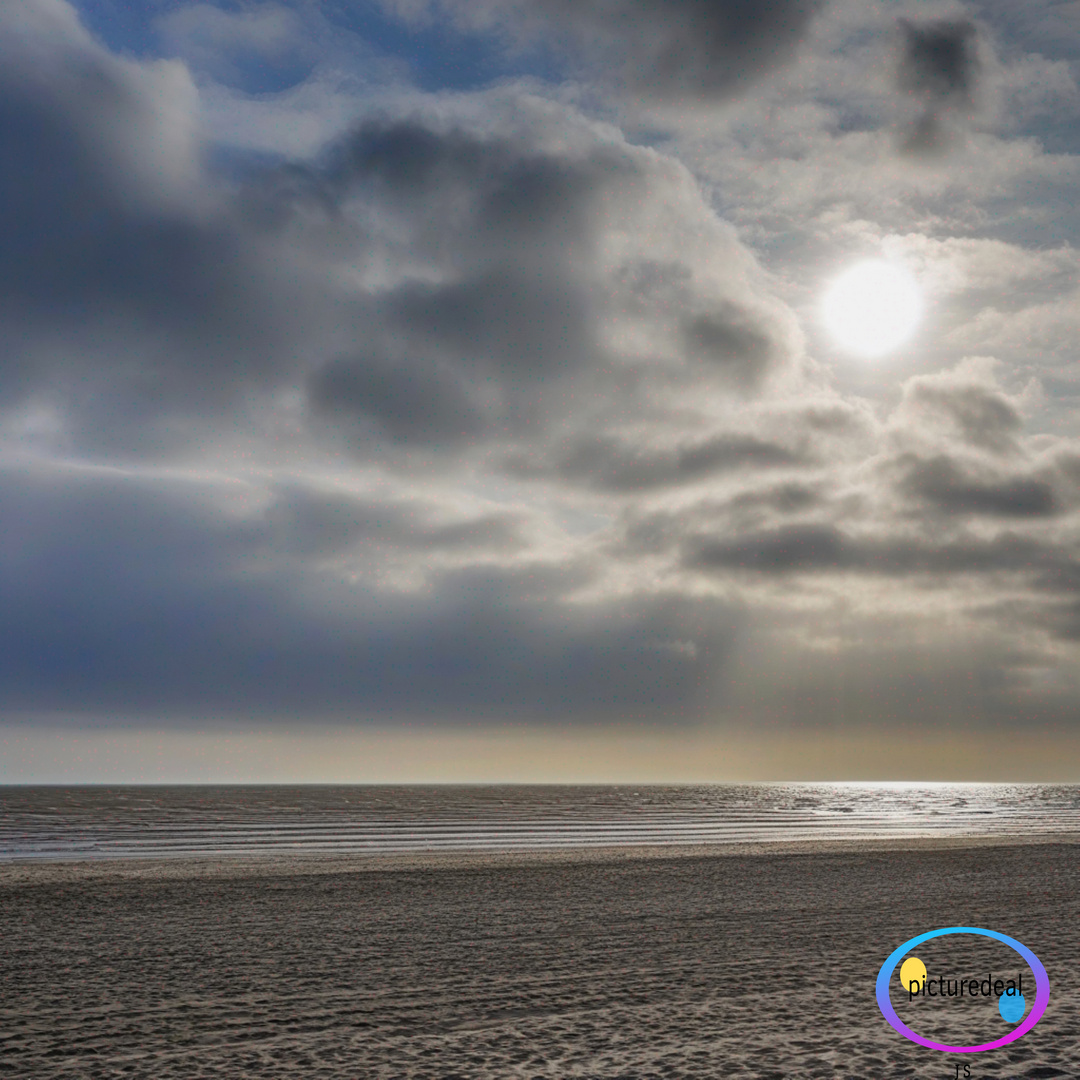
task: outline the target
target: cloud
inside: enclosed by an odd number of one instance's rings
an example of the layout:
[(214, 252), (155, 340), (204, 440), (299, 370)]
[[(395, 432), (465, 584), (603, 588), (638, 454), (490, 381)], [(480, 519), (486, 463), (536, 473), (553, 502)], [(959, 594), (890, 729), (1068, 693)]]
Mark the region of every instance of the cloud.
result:
[(445, 366), (432, 365), (424, 367), (416, 363), (369, 355), (353, 359), (343, 358), (322, 367), (308, 382), (309, 398), (317, 414), (357, 422), (357, 431), (367, 434), (364, 446), (383, 433), (392, 441), (401, 444), (437, 446), (447, 450), (466, 440), (475, 440), (483, 435), (487, 426), (483, 414), (454, 373)]
[(788, 0), (766, 5), (749, 5), (733, 0), (584, 0), (544, 0), (539, 9), (553, 27), (569, 33), (578, 45), (613, 65), (629, 90), (663, 101), (715, 101), (743, 91), (763, 74), (784, 63), (794, 51), (821, 5), (813, 0)]
[(490, 513), (439, 523), (424, 506), (324, 494), (293, 486), (241, 514), (197, 483), (152, 484), (145, 477), (38, 471), (34, 474), (6, 472), (0, 485), (3, 520), (13, 523), (0, 565), (0, 680), (4, 709), (33, 713), (126, 711), (180, 723), (210, 716), (226, 722), (254, 714), (284, 720), (390, 718), (534, 720), (641, 717), (672, 723), (697, 715), (736, 625), (733, 613), (677, 595), (616, 599), (584, 606), (567, 603), (579, 576), (529, 563), (516, 567), (443, 567), (421, 591), (379, 589), (347, 572), (371, 559), (372, 542), (400, 555), (418, 551), (429, 562), (436, 553), (516, 545), (508, 517)]
[(240, 530), (254, 550), (263, 551), (271, 558), (278, 553), (303, 559), (331, 557), (347, 561), (361, 556), (368, 557), (373, 549), (386, 549), (386, 554), (448, 554), (484, 552), (516, 552), (528, 546), (521, 533), (520, 514), (491, 512), (446, 518), (435, 515), (436, 508), (419, 499), (400, 498), (388, 501), (316, 489), (296, 483), (274, 485), (269, 506)]
[[(268, 176), (247, 194), (251, 217), (282, 236), (296, 230), (331, 248), (323, 256), (347, 267), (355, 288), (341, 306), (343, 326), (356, 326), (366, 348), (330, 356), (306, 380), (312, 403), (321, 415), (356, 424), (361, 447), (378, 436), (402, 444), (451, 447), (489, 438), (496, 432), (511, 440), (543, 438), (547, 402), (569, 400), (571, 382), (581, 398), (618, 395), (612, 364), (649, 386), (701, 379), (753, 394), (769, 376), (793, 364), (799, 342), (789, 314), (761, 291), (753, 263), (703, 204), (687, 174), (651, 151), (633, 148), (566, 112), (526, 103), (516, 105), (512, 131), (483, 132), (459, 122), (403, 118), (363, 123), (313, 163), (293, 163)], [(562, 126), (562, 145), (547, 145), (556, 118)], [(369, 265), (400, 267), (373, 276)]]
[(829, 499), (816, 487), (796, 482), (787, 482), (764, 487), (754, 487), (737, 491), (726, 498), (707, 496), (688, 503), (682, 502), (675, 508), (627, 508), (621, 514), (612, 550), (620, 557), (631, 557), (665, 555), (691, 537), (692, 543), (707, 535), (755, 535), (778, 522), (826, 510)]
[(220, 213), (205, 182), (194, 114), (196, 92), (183, 65), (168, 60), (142, 64), (112, 57), (76, 25), (56, 33), (57, 4), (41, 2), (21, 7), (17, 20), (5, 13), (0, 43), (0, 141), (6, 149), (0, 169), (0, 306), (5, 320), (5, 361), (0, 376), (8, 401), (52, 386), (73, 412), (82, 412), (81, 434), (91, 446), (135, 420), (180, 406), (201, 407), (227, 399), (246, 375), (254, 380), (274, 369), (287, 334), (275, 275), (234, 222)]
[(698, 569), (748, 569), (764, 573), (786, 573), (793, 570), (806, 571), (834, 570), (841, 571), (858, 566), (863, 561), (858, 551), (844, 534), (832, 527), (813, 525), (793, 525), (728, 541), (719, 541), (703, 538), (689, 546), (683, 560), (687, 566)]
[[(255, 167), (238, 183), (212, 174), (194, 138), (194, 102), (163, 104), (160, 81), (177, 79), (194, 95), (182, 65), (118, 61), (75, 25), (62, 48), (44, 16), (22, 33), (45, 57), (36, 75), (22, 61), (9, 67), (0, 86), (0, 132), (14, 152), (3, 172), (0, 271), (8, 320), (7, 385), (14, 405), (48, 389), (73, 446), (85, 452), (171, 454), (256, 398), (299, 387), (309, 396), (311, 439), (341, 437), (359, 458), (391, 448), (464, 449), (496, 435), (509, 442), (542, 438), (552, 400), (567, 401), (571, 380), (581, 395), (598, 394), (613, 359), (633, 359), (652, 386), (708, 368), (719, 382), (749, 392), (793, 361), (799, 345), (791, 314), (767, 294), (753, 260), (706, 204), (686, 169), (569, 109), (503, 91), (429, 106), (383, 107), (313, 156)], [(638, 271), (661, 259), (672, 284), (658, 311), (657, 284)], [(57, 76), (40, 95), (31, 89), (50, 64)], [(636, 338), (638, 356), (627, 356), (628, 338)], [(201, 8), (183, 19), (210, 19)]]
[(906, 91), (925, 98), (936, 105), (969, 104), (973, 98), (979, 62), (972, 45), (976, 32), (974, 24), (967, 20), (939, 20), (917, 24), (902, 18), (900, 25), (904, 35), (904, 49), (901, 63), (900, 84)]
[[(988, 691), (987, 715), (1005, 716), (1030, 672), (1065, 670), (1075, 629), (1080, 454), (1069, 425), (1067, 373), (1074, 253), (1060, 242), (1036, 252), (1025, 222), (1055, 229), (1076, 180), (1075, 164), (1028, 139), (976, 129), (954, 159), (915, 163), (894, 153), (887, 127), (896, 92), (885, 9), (683, 3), (454, 5), (461, 24), (566, 46), (581, 76), (618, 82), (555, 87), (533, 77), (466, 94), (329, 82), (322, 52), (306, 83), (278, 92), (244, 91), (248, 60), (286, 49), (284, 8), (181, 9), (161, 26), (185, 62), (122, 59), (92, 38), (60, 0), (31, 0), (0, 12), (0, 514), (0, 660), (5, 710), (184, 718), (468, 721), (638, 719), (652, 725), (724, 719), (744, 669), (761, 674), (737, 707), (748, 711), (773, 678), (790, 712), (813, 682), (815, 722), (831, 715), (822, 686), (833, 674), (910, 699), (961, 671), (1008, 669)], [(927, 325), (906, 352), (873, 368), (840, 361), (814, 323), (821, 281), (856, 253), (908, 259), (927, 288)], [(902, 84), (918, 108), (945, 123), (973, 116), (1003, 70), (1026, 85), (1049, 69), (995, 60), (986, 27), (920, 22), (905, 30)], [(678, 106), (660, 135), (618, 129), (629, 96)], [(250, 109), (211, 129), (207, 111), (247, 99)], [(691, 132), (687, 103), (725, 103)], [(998, 359), (963, 356), (982, 327)], [(935, 678), (919, 681), (919, 663), (942, 644)], [(1055, 338), (1053, 379), (1038, 327)], [(239, 132), (257, 111), (263, 132)]]
[(1041, 518), (1056, 515), (1062, 508), (1050, 483), (1033, 477), (1003, 478), (980, 478), (967, 472), (954, 461), (943, 455), (928, 460), (912, 462), (902, 488), (908, 493), (929, 503), (946, 515), (976, 515), (1007, 518)]
[(808, 464), (804, 456), (782, 445), (754, 436), (724, 433), (701, 440), (665, 447), (636, 444), (614, 437), (580, 437), (568, 445), (556, 447), (550, 461), (532, 457), (509, 458), (508, 467), (512, 473), (525, 478), (552, 476), (602, 491), (635, 492), (690, 483), (727, 472), (745, 473), (757, 469), (796, 468)]
[(961, 536), (946, 542), (930, 542), (919, 539), (857, 537), (833, 526), (807, 524), (787, 526), (742, 537), (733, 541), (714, 541), (704, 537), (686, 546), (684, 557), (687, 566), (705, 570), (746, 569), (765, 574), (789, 574), (793, 572), (840, 572), (855, 571), (872, 575), (909, 576), (920, 574), (951, 575), (970, 573), (1017, 572), (1030, 574), (1035, 569), (1052, 570), (1061, 566), (1057, 552), (1041, 543), (1017, 533), (1001, 533), (990, 541)]
[(736, 0), (536, 0), (486, 0), (468, 4), (450, 0), (426, 4), (408, 0), (383, 0), (385, 6), (407, 20), (430, 19), (434, 10), (470, 29), (498, 28), (521, 42), (557, 42), (573, 57), (602, 78), (614, 79), (627, 93), (663, 103), (717, 102), (745, 92), (763, 75), (787, 63), (804, 37), (812, 20), (824, 5), (823, 0), (781, 0), (768, 4), (749, 4)]
[(180, 201), (198, 173), (198, 136), (194, 115), (197, 92), (183, 64), (165, 59), (140, 63), (118, 58), (97, 45), (61, 0), (34, 0), (24, 5), (11, 5), (3, 14), (4, 33), (0, 46), (0, 99), (3, 109), (4, 143), (12, 149), (5, 157), (5, 176), (10, 194), (32, 197), (35, 184), (43, 186), (42, 198), (63, 196), (67, 173), (78, 172), (81, 183), (101, 197), (109, 190), (129, 201), (136, 200), (142, 208)]
[(255, 91), (278, 90), (300, 81), (310, 73), (315, 60), (314, 44), (308, 40), (301, 17), (292, 9), (272, 2), (238, 11), (228, 11), (207, 3), (197, 3), (175, 8), (160, 16), (155, 23), (158, 34), (168, 51), (183, 58), (193, 69), (210, 74), (217, 81)]
[(904, 144), (909, 152), (926, 153), (941, 149), (949, 139), (948, 118), (971, 110), (975, 103), (980, 64), (977, 49), (978, 36), (975, 24), (969, 20), (932, 20), (918, 24), (902, 18), (899, 23), (903, 38), (898, 80), (900, 88), (921, 104), (923, 110)]
[(926, 376), (916, 376), (905, 384), (901, 416), (916, 425), (933, 428), (938, 435), (952, 435), (968, 445), (1000, 455), (1016, 454), (1023, 419), (1018, 401), (1005, 393), (990, 375), (993, 365), (973, 359), (953, 370)]
[(716, 311), (689, 319), (683, 329), (689, 352), (722, 368), (745, 368), (746, 374), (741, 381), (753, 383), (756, 378), (756, 372), (767, 368), (771, 361), (774, 344), (751, 315), (730, 305), (721, 305)]

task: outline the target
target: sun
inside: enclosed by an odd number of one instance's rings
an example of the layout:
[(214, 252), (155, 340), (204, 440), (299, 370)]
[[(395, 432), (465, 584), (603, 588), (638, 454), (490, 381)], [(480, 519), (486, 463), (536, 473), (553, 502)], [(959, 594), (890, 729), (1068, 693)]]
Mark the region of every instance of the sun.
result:
[(847, 351), (866, 358), (879, 357), (895, 350), (913, 335), (921, 318), (923, 305), (919, 288), (910, 274), (900, 266), (883, 260), (867, 260), (849, 267), (832, 282), (824, 296), (822, 314), (824, 325), (839, 345)]

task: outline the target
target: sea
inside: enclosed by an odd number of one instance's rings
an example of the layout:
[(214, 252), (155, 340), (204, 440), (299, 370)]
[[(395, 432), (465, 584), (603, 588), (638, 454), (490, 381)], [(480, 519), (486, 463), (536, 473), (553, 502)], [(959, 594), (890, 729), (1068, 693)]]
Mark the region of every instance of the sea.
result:
[(573, 786), (320, 786), (0, 786), (0, 861), (229, 856), (363, 854), (560, 849), (601, 846), (735, 844), (825, 840), (934, 837), (1080, 837), (1080, 786), (1025, 784), (776, 783), (772, 784)]

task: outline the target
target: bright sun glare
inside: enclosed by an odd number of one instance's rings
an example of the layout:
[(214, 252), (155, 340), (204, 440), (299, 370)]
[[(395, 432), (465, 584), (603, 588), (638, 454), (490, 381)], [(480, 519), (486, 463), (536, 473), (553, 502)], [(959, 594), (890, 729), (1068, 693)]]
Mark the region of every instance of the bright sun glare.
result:
[(833, 281), (825, 295), (823, 303), (823, 318), (826, 328), (845, 350), (864, 357), (878, 357), (892, 351), (909, 339), (915, 330), (922, 314), (922, 298), (914, 279), (900, 267), (882, 260), (870, 260), (853, 265)]

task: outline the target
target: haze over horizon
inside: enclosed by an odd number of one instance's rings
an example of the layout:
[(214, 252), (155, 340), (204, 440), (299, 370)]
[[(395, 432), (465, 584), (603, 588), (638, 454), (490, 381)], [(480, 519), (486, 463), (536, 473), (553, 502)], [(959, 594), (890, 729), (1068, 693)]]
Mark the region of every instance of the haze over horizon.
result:
[(0, 0), (0, 783), (851, 780), (1080, 781), (1080, 218), (1080, 4), (849, 0), (354, 0), (214, 3)]

